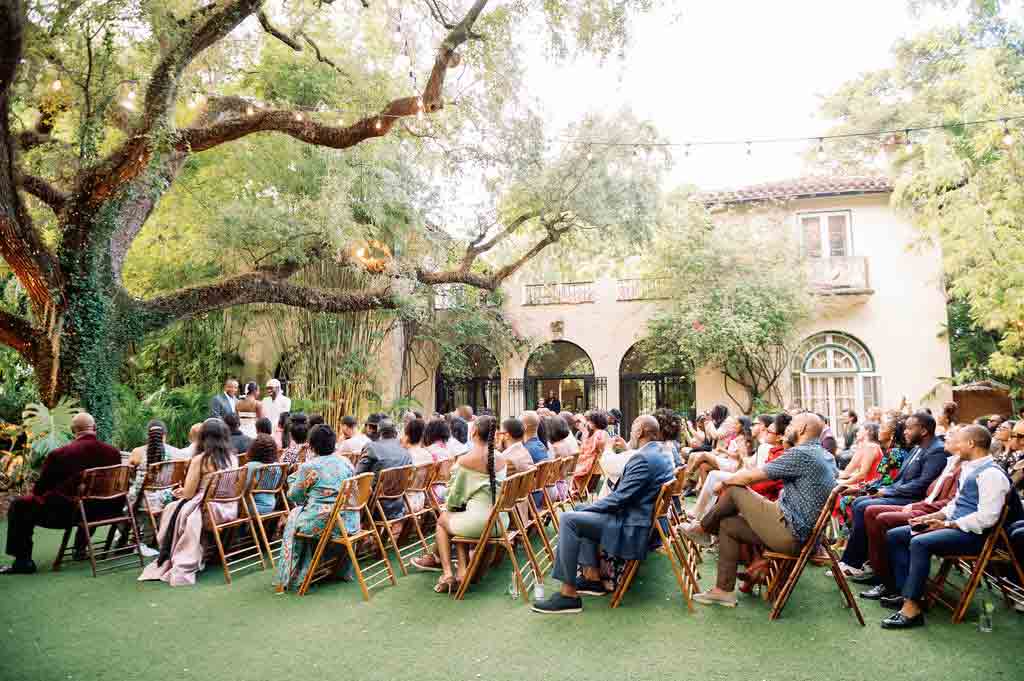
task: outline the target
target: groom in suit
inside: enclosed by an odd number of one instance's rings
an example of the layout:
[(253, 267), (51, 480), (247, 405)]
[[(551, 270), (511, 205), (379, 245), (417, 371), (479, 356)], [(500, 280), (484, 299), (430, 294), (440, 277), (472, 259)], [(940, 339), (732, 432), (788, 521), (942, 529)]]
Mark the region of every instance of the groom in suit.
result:
[(235, 413), (235, 407), (239, 386), (238, 381), (230, 377), (224, 384), (224, 388), (222, 393), (214, 396), (210, 401), (210, 417), (223, 420), (226, 414)]
[[(579, 595), (603, 595), (607, 592), (598, 573), (598, 547), (604, 548), (607, 553), (626, 560), (644, 560), (649, 547), (653, 506), (663, 484), (673, 479), (674, 471), (671, 460), (663, 454), (659, 440), (661, 427), (653, 416), (643, 415), (633, 421), (630, 448), (638, 450), (628, 461), (614, 492), (592, 504), (584, 505), (561, 516), (557, 554), (552, 576), (562, 582), (561, 590), (548, 599), (534, 603), (532, 611), (544, 614), (582, 613), (582, 601)], [(577, 566), (583, 566), (583, 579), (577, 583)]]

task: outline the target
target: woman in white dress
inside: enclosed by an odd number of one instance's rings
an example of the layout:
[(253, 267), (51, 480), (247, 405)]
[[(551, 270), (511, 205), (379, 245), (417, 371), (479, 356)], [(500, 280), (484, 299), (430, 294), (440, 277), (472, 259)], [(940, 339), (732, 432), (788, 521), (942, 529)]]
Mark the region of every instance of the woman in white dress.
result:
[(236, 411), (239, 418), (241, 432), (251, 438), (255, 439), (257, 435), (256, 425), (256, 421), (262, 417), (263, 406), (259, 399), (260, 391), (258, 384), (254, 382), (248, 382), (245, 387), (245, 396), (236, 403)]

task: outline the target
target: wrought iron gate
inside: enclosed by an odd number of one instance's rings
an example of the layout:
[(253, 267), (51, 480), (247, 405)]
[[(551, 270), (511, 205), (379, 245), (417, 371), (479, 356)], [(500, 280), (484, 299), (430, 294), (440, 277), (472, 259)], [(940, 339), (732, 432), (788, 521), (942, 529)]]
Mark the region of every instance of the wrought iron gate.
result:
[(659, 408), (665, 407), (693, 418), (695, 406), (695, 385), (693, 379), (688, 376), (664, 374), (633, 374), (620, 377), (620, 408), (623, 414), (623, 422), (626, 429), (638, 415), (652, 412)]

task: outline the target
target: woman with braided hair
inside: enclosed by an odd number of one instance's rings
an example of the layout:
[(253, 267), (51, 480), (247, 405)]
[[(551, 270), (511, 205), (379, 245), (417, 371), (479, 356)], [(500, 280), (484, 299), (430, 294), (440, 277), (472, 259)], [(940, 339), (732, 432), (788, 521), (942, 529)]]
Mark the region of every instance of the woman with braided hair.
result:
[(436, 593), (450, 593), (459, 589), (469, 562), (468, 548), (464, 545), (458, 545), (458, 572), (453, 574), (451, 562), (451, 536), (479, 538), (483, 532), (501, 484), (506, 477), (507, 461), (501, 453), (495, 451), (495, 438), (498, 427), (497, 418), (488, 415), (476, 418), (470, 427), (469, 450), (452, 469), (446, 502), (447, 510), (438, 517), (435, 553), (421, 556), (412, 561), (420, 570), (437, 571), (443, 573), (434, 588)]

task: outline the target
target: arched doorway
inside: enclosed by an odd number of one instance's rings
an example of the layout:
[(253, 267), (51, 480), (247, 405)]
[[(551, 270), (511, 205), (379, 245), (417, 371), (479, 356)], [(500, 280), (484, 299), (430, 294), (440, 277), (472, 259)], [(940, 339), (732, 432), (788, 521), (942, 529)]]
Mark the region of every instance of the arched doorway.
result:
[(844, 410), (851, 409), (863, 416), (866, 409), (875, 406), (881, 406), (881, 377), (877, 374), (874, 359), (865, 345), (851, 335), (835, 331), (826, 331), (814, 335), (806, 339), (794, 356), (792, 368), (792, 391), (794, 403), (798, 406), (826, 416), (835, 433), (841, 433), (839, 418)]
[(694, 417), (696, 388), (692, 373), (677, 365), (666, 367), (656, 362), (654, 351), (647, 342), (641, 340), (629, 348), (621, 360), (619, 371), (620, 381), (620, 408), (623, 414), (623, 423), (626, 431), (637, 416), (665, 407), (686, 414), (690, 419)]
[(435, 406), (436, 411), (443, 414), (450, 412), (460, 405), (470, 405), (476, 415), (483, 409), (488, 409), (496, 416), (500, 418), (500, 368), (496, 359), (491, 352), (479, 345), (469, 345), (464, 348), (466, 363), (466, 373), (461, 376), (445, 376), (440, 365), (436, 373)]
[(529, 409), (537, 408), (541, 399), (557, 398), (561, 410), (582, 412), (588, 409), (605, 408), (606, 394), (606, 379), (594, 377), (594, 365), (587, 353), (576, 344), (566, 341), (553, 341), (540, 346), (531, 353), (524, 372), (524, 408)]

